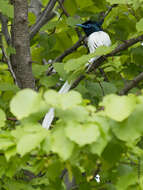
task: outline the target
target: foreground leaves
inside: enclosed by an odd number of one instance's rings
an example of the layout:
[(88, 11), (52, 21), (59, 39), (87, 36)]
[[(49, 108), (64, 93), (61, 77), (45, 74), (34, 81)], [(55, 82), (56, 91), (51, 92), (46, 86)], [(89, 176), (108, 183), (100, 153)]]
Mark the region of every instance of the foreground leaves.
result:
[[(65, 0), (62, 8), (57, 2), (53, 10), (49, 11), (49, 15), (55, 16), (45, 24), (31, 41), (32, 66), (36, 84), (36, 91), (28, 89), (20, 90), (15, 84), (2, 51), (0, 51), (0, 189), (5, 190), (63, 190), (67, 189), (65, 182), (68, 176), (70, 182), (74, 176), (76, 182), (71, 189), (85, 190), (100, 189), (113, 190), (142, 190), (143, 184), (143, 95), (142, 91), (143, 85), (142, 81), (129, 91), (129, 95), (120, 96), (116, 95), (119, 92), (131, 81), (142, 72), (143, 48), (142, 44), (138, 43), (112, 57), (108, 57), (104, 63), (97, 69), (90, 73), (85, 72), (86, 65), (91, 58), (107, 54), (114, 50), (117, 46), (125, 42), (131, 38), (135, 38), (143, 34), (143, 0)], [(89, 54), (84, 43), (75, 50), (79, 37), (84, 31), (80, 28), (76, 28), (75, 24), (84, 22), (90, 19), (97, 21), (106, 13), (108, 8), (111, 10), (104, 20), (103, 26), (103, 30), (107, 32), (111, 38), (112, 43), (112, 47), (99, 47), (94, 54)], [(9, 33), (13, 22), (13, 5), (11, 5), (9, 0), (0, 0), (0, 14), (4, 15), (8, 26)], [(66, 94), (58, 94), (58, 91), (66, 80), (71, 81), (75, 80), (81, 75), (86, 76), (75, 89)], [(51, 106), (55, 109), (55, 118), (49, 130), (43, 129), (41, 125), (44, 116)], [(6, 43), (4, 31), (5, 27), (1, 25), (2, 46), (6, 51), (7, 57), (15, 53), (15, 49)], [(41, 16), (38, 19), (34, 13), (29, 13), (28, 17), (30, 30), (38, 25), (33, 25)], [(50, 0), (41, 0), (41, 15), (43, 10), (51, 5)], [(100, 177), (100, 181), (98, 184), (95, 177), (98, 173)], [(28, 7), (31, 8), (30, 3), (39, 1), (28, 0)], [(57, 72), (51, 72), (51, 64)], [(113, 4), (118, 4), (111, 9)], [(67, 18), (65, 14), (69, 15)]]

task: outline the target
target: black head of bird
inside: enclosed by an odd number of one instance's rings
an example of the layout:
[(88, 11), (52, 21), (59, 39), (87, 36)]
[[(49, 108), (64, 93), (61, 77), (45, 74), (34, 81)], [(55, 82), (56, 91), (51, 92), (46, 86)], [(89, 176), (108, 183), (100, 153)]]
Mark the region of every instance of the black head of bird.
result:
[(88, 21), (82, 24), (78, 24), (76, 25), (82, 28), (83, 28), (83, 29), (87, 36), (88, 36), (93, 33), (95, 32), (102, 31), (102, 27), (100, 26), (102, 26), (102, 22)]

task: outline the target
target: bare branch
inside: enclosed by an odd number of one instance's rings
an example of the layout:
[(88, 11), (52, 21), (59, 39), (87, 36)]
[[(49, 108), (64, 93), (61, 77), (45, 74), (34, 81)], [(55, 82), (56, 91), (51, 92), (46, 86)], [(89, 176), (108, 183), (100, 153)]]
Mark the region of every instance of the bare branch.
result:
[(9, 70), (13, 78), (16, 85), (18, 85), (18, 84), (14, 71), (13, 71), (11, 63), (9, 58), (6, 53), (3, 45), (2, 38), (2, 37), (0, 33), (0, 47), (2, 51), (2, 53), (4, 57), (6, 62), (7, 62)]
[(8, 20), (6, 16), (5, 16), (0, 13), (0, 18), (2, 26), (2, 32), (5, 37), (7, 44), (10, 45), (11, 41), (10, 35), (8, 30), (7, 23), (8, 25)]
[(112, 10), (113, 8), (118, 6), (118, 4), (112, 4), (114, 5), (110, 6), (108, 10), (104, 13), (103, 12), (102, 18), (100, 22), (103, 23), (105, 19)]
[(79, 47), (82, 45), (82, 41), (87, 37), (83, 36), (85, 37), (80, 38), (72, 47), (66, 50), (65, 51), (65, 52), (55, 59), (53, 62), (61, 62), (63, 59), (65, 57), (73, 52)]
[(30, 39), (32, 39), (44, 24), (56, 15), (54, 14), (56, 13), (52, 12), (52, 11), (55, 5), (57, 0), (50, 0), (49, 2), (42, 13), (41, 14), (41, 15), (35, 24), (31, 27), (30, 32)]
[(121, 95), (124, 95), (128, 93), (129, 91), (130, 90), (137, 86), (139, 82), (143, 80), (143, 72), (141, 73), (137, 76), (130, 82), (126, 84), (124, 88), (117, 94)]
[(60, 6), (63, 11), (63, 12), (67, 17), (71, 16), (69, 14), (64, 7), (62, 2), (59, 0), (58, 1), (58, 2)]

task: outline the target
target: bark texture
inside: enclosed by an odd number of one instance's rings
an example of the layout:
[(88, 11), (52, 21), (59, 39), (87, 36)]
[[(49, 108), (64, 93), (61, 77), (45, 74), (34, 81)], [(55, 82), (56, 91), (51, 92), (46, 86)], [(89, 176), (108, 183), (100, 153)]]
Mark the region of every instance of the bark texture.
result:
[(12, 45), (16, 50), (16, 54), (11, 56), (11, 62), (13, 70), (15, 74), (18, 85), (21, 88), (33, 88), (35, 87), (35, 83), (34, 78), (32, 74), (32, 64), (30, 52), (30, 42), (29, 38), (28, 21), (28, 1), (26, 0), (13, 0), (14, 10), (14, 22), (13, 22), (11, 34), (12, 34)]

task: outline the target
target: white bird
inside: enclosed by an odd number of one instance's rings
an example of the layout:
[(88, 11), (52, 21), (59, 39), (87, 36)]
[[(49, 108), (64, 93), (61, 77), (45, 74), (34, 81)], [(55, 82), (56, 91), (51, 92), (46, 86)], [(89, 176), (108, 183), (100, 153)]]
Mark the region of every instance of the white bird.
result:
[[(95, 52), (97, 47), (102, 46), (109, 46), (111, 45), (111, 41), (109, 35), (105, 32), (103, 31), (101, 27), (102, 23), (100, 22), (90, 21), (88, 21), (82, 24), (77, 24), (77, 26), (82, 27), (85, 33), (86, 33), (87, 39), (87, 43), (89, 50), (90, 53), (94, 53)], [(43, 128), (49, 129), (54, 118), (54, 108), (50, 108), (49, 112), (46, 114), (42, 124)], [(70, 89), (72, 85), (72, 82), (69, 84), (67, 80), (62, 87), (59, 92), (60, 94), (67, 93)], [(92, 58), (89, 61), (89, 63), (92, 63), (100, 57), (101, 56), (96, 56), (98, 57)], [(87, 70), (89, 69), (88, 67)]]

